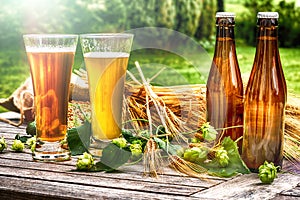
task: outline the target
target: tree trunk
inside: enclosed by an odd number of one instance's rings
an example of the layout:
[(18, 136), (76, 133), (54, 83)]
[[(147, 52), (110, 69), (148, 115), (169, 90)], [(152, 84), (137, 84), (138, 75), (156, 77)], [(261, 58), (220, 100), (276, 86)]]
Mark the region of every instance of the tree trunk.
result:
[(224, 0), (217, 0), (217, 11), (220, 12), (224, 12)]

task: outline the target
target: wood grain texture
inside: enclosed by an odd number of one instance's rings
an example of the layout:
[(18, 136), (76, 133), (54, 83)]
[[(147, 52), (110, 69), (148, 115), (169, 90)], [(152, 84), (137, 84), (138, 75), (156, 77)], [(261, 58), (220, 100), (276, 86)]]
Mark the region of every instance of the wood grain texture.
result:
[[(16, 153), (7, 148), (4, 153), (0, 153), (0, 199), (11, 199), (15, 200), (32, 199), (136, 199), (237, 199), (276, 199), (300, 199), (300, 174), (281, 173), (272, 185), (265, 185), (261, 184), (256, 174), (242, 175), (231, 178), (222, 178), (207, 176), (202, 180), (179, 174), (166, 166), (163, 174), (159, 174), (159, 178), (152, 178), (143, 175), (143, 167), (141, 164), (121, 166), (118, 171), (111, 173), (106, 173), (102, 172), (92, 173), (74, 171), (77, 157), (73, 157), (70, 161), (54, 163), (50, 163), (36, 162), (32, 160), (31, 152), (27, 149), (21, 153)], [(10, 146), (16, 134), (25, 135), (25, 126), (17, 128), (0, 122), (0, 137), (4, 136)]]
[(284, 190), (293, 189), (300, 181), (300, 176), (287, 173), (283, 173), (278, 174), (278, 176), (272, 184), (262, 184), (259, 179), (255, 173), (251, 173), (251, 174), (239, 176), (232, 180), (227, 181), (227, 182), (208, 189), (202, 192), (197, 193), (192, 196), (202, 198), (208, 198), (213, 196), (216, 199), (270, 199), (275, 197), (279, 193)]

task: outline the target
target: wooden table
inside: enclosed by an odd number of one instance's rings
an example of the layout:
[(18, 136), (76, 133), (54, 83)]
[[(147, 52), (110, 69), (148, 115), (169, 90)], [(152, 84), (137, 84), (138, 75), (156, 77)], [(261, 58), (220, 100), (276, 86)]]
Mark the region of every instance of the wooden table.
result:
[(44, 163), (32, 161), (30, 150), (26, 150), (22, 153), (11, 152), (10, 147), (14, 138), (16, 134), (25, 135), (25, 125), (17, 128), (0, 121), (0, 137), (4, 136), (9, 146), (9, 148), (0, 154), (0, 199), (276, 199), (280, 200), (285, 199), (300, 199), (300, 178), (299, 171), (294, 170), (294, 173), (280, 173), (277, 179), (270, 185), (262, 185), (256, 174), (242, 175), (227, 179), (207, 176), (207, 178), (202, 180), (181, 175), (166, 166), (164, 173), (157, 178), (152, 178), (143, 176), (143, 169), (141, 165), (127, 166), (122, 167), (119, 171), (112, 173), (96, 172), (98, 173), (87, 173), (74, 171), (77, 158), (76, 157), (69, 161), (57, 163)]

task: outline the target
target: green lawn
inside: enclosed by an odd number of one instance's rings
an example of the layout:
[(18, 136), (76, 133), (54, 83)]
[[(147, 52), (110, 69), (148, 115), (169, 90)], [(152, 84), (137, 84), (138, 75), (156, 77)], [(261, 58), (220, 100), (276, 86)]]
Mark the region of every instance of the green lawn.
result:
[[(211, 63), (206, 63), (200, 67), (204, 70), (204, 74), (201, 75), (199, 72), (199, 68), (195, 67), (187, 60), (177, 55), (165, 52), (149, 50), (140, 50), (142, 51), (133, 52), (130, 59), (129, 68), (133, 68), (134, 62), (135, 60), (139, 61), (142, 66), (146, 65), (150, 62), (153, 69), (147, 70), (147, 74), (151, 74), (149, 77), (156, 72), (162, 67), (167, 67), (166, 69), (165, 76), (162, 72), (162, 75), (161, 79), (163, 79), (163, 84), (168, 85), (183, 84), (188, 83), (190, 84), (205, 83), (207, 78), (207, 74)], [(300, 94), (300, 49), (294, 48), (281, 48), (280, 51), (281, 60), (287, 83), (287, 86), (290, 92), (292, 92), (298, 95)], [(241, 72), (243, 77), (248, 77), (251, 71), (254, 59), (255, 53), (255, 47), (250, 46), (238, 45), (237, 43), (237, 52), (238, 60)], [(192, 59), (201, 61), (200, 55), (191, 55)], [(209, 59), (212, 59), (213, 55), (213, 52), (208, 52)], [(154, 84), (156, 83), (154, 80)]]
[[(280, 48), (280, 56), (282, 65), (284, 72), (287, 85), (289, 92), (299, 95), (300, 95), (300, 49), (298, 48)], [(237, 47), (237, 51), (239, 64), (241, 71), (241, 73), (245, 76), (251, 72), (251, 70), (255, 54), (255, 47), (243, 46), (241, 47)]]
[[(209, 52), (203, 56), (198, 54), (192, 55), (189, 56), (189, 60), (181, 56), (169, 52), (147, 49), (132, 51), (129, 63), (129, 70), (137, 77), (139, 77), (134, 66), (134, 61), (139, 61), (144, 73), (147, 78), (150, 78), (154, 75), (161, 69), (165, 67), (165, 69), (157, 78), (152, 81), (153, 84), (166, 86), (168, 85), (205, 83), (210, 65), (209, 61), (213, 57), (213, 52)], [(25, 55), (23, 53), (13, 52), (0, 52), (0, 98), (7, 98), (29, 75), (29, 70)], [(282, 64), (287, 82), (288, 89), (294, 93), (300, 96), (300, 49), (289, 49), (281, 48), (280, 51)], [(250, 73), (255, 53), (255, 47), (237, 45), (237, 52), (239, 64), (243, 77)], [(78, 52), (75, 57), (75, 63), (74, 65), (76, 69), (83, 67), (83, 61), (80, 52)], [(0, 112), (4, 112), (4, 109), (0, 107)]]

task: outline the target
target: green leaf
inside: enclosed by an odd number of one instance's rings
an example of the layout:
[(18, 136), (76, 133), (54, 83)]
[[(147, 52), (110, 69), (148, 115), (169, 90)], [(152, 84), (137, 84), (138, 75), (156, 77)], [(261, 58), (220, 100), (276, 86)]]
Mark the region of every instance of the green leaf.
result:
[(154, 136), (154, 140), (158, 145), (158, 146), (166, 152), (172, 155), (177, 155), (177, 152), (183, 149), (180, 145), (174, 145), (170, 143), (168, 143), (159, 138), (155, 137)]
[(112, 143), (110, 143), (104, 148), (102, 152), (101, 161), (96, 163), (94, 169), (93, 167), (92, 171), (103, 171), (110, 172), (115, 170), (124, 164), (129, 160), (131, 156), (131, 152), (125, 149), (120, 148), (116, 145)]
[[(133, 144), (134, 144), (138, 143), (142, 145), (142, 149), (144, 149), (145, 146), (148, 140), (146, 140), (149, 138), (149, 134), (148, 131), (142, 131), (140, 132), (140, 136), (134, 136), (130, 130), (126, 129), (122, 129), (122, 133), (121, 131), (123, 138), (125, 138), (126, 139), (128, 143)], [(146, 137), (147, 139), (145, 139)]]
[(137, 137), (133, 136), (132, 132), (131, 131), (126, 129), (122, 129), (121, 134), (122, 132), (122, 136), (128, 141), (126, 142), (132, 143), (133, 141), (139, 139)]
[(202, 166), (208, 169), (208, 173), (216, 176), (225, 177), (230, 177), (238, 174), (239, 173), (244, 174), (248, 174), (251, 172), (250, 171), (241, 158), (239, 154), (237, 144), (229, 137), (225, 137), (222, 142), (221, 144), (226, 151), (227, 151), (229, 159), (229, 162), (227, 167), (220, 167), (218, 160), (216, 158), (211, 161), (212, 162), (206, 163), (201, 163), (201, 167)]
[(106, 165), (101, 162), (97, 162), (94, 167), (89, 171), (94, 172), (102, 172), (100, 171), (111, 172), (116, 170)]
[(72, 156), (77, 155), (83, 154), (84, 152), (88, 152), (88, 148), (90, 144), (91, 128), (91, 124), (87, 121), (85, 121), (84, 124), (76, 128), (69, 129), (67, 132), (67, 140), (70, 151)]
[(20, 136), (18, 133), (15, 137), (16, 140), (20, 140), (22, 143), (26, 143), (27, 140), (33, 136)]

